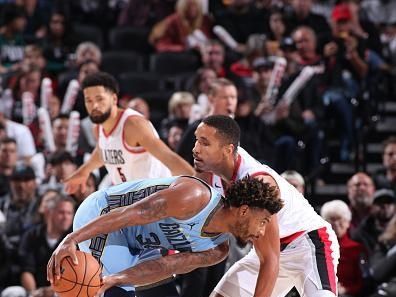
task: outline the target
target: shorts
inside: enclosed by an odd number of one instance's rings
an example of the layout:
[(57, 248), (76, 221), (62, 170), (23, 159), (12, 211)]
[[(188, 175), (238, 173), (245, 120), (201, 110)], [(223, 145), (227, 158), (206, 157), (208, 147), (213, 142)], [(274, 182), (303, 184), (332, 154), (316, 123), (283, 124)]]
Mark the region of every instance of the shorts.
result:
[[(143, 250), (131, 248), (123, 231), (120, 230), (109, 234), (104, 234), (94, 237), (93, 239), (87, 240), (78, 244), (80, 250), (86, 252), (91, 253), (102, 265), (102, 275), (108, 275), (113, 274), (129, 268), (147, 260), (157, 259), (162, 256), (160, 250), (153, 249), (151, 250)], [(77, 230), (91, 221), (109, 211), (108, 203), (105, 192), (97, 191), (86, 198), (77, 210), (73, 223), (73, 230)], [(120, 286), (127, 291), (135, 290), (134, 286)]]
[[(279, 268), (279, 273), (271, 297), (284, 297), (295, 286), (301, 296), (337, 296), (337, 279), (336, 275), (339, 256), (339, 245), (335, 234), (329, 225), (322, 228), (306, 233), (289, 243), (280, 253)], [(225, 297), (253, 297), (255, 289), (260, 265), (259, 259), (255, 251), (251, 250), (249, 254), (232, 266), (223, 277), (213, 291)]]

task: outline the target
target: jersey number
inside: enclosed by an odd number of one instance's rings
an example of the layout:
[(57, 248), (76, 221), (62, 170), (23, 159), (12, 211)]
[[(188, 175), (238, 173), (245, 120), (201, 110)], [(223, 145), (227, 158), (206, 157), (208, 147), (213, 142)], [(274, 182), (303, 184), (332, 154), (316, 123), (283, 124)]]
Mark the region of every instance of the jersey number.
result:
[(159, 238), (155, 233), (151, 232), (149, 234), (151, 238), (147, 237), (145, 238), (141, 235), (136, 236), (136, 240), (145, 248), (153, 248), (160, 246), (161, 242)]
[(122, 171), (122, 168), (121, 167), (117, 167), (118, 172), (120, 177), (122, 181), (122, 182), (126, 182), (127, 181), (126, 177)]

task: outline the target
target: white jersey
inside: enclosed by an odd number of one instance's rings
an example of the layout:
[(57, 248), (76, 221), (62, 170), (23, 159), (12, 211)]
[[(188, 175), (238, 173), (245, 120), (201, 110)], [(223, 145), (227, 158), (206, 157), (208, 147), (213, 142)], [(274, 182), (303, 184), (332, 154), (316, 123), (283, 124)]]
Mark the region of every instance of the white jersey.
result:
[[(139, 133), (139, 131), (126, 131), (124, 128), (126, 120), (132, 116), (142, 116), (141, 114), (131, 109), (125, 109), (120, 115), (115, 125), (109, 134), (106, 133), (101, 125), (99, 125), (98, 138), (98, 145), (101, 152), (104, 164), (111, 178), (112, 183), (115, 185), (122, 182), (145, 178), (154, 178), (171, 176), (170, 170), (161, 162), (142, 147), (133, 147), (128, 145), (125, 140), (125, 133)], [(158, 138), (158, 134), (154, 127), (150, 124), (154, 133)]]
[[(270, 175), (276, 182), (280, 190), (280, 194), (281, 198), (284, 202), (284, 206), (277, 214), (279, 229), (279, 235), (281, 239), (300, 233), (303, 234), (323, 227), (329, 224), (315, 212), (313, 208), (300, 192), (299, 192), (281, 176), (268, 166), (261, 164), (240, 147), (238, 147), (238, 156), (237, 163), (234, 170), (232, 181), (239, 180), (248, 175), (253, 177), (259, 175)], [(216, 189), (224, 192), (223, 184), (219, 176), (213, 175), (212, 180), (212, 184)]]

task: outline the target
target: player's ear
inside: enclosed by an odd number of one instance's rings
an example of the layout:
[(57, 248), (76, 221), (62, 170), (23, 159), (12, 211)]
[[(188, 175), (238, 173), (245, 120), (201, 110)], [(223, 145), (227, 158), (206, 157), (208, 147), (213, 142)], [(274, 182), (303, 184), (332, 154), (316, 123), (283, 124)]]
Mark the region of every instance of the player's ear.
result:
[(248, 205), (243, 205), (239, 207), (238, 212), (239, 216), (243, 216), (241, 217), (248, 215), (249, 211), (249, 209)]

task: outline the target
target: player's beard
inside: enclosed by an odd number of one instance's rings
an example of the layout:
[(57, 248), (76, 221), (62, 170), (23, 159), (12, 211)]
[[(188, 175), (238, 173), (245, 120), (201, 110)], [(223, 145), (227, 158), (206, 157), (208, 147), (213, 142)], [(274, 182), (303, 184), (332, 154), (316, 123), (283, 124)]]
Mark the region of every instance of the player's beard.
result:
[(110, 116), (111, 112), (111, 108), (108, 109), (108, 110), (103, 113), (101, 113), (94, 115), (91, 113), (89, 116), (92, 122), (96, 124), (101, 124), (105, 122)]

